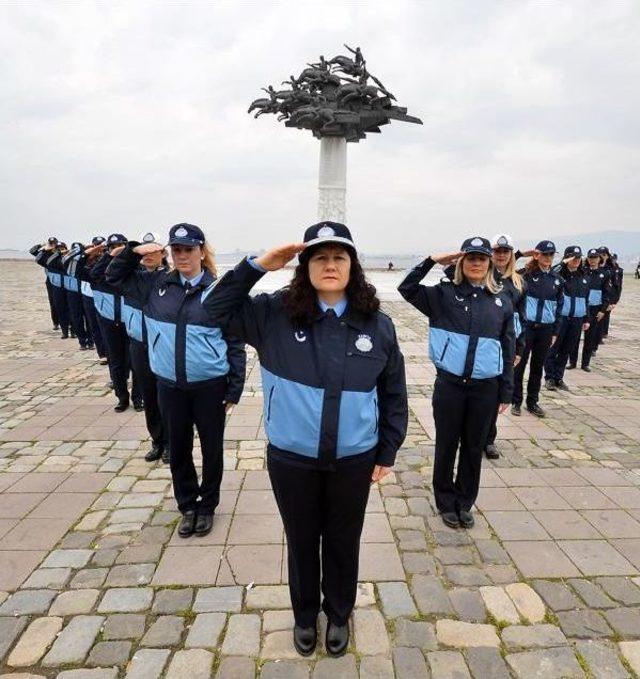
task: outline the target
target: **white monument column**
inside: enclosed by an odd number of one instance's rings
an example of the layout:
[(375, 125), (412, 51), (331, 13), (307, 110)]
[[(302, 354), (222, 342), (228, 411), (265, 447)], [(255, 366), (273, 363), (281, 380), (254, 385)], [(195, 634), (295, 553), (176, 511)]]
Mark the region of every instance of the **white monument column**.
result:
[(319, 170), (319, 186), (318, 217), (319, 221), (327, 220), (345, 223), (346, 217), (346, 169), (347, 143), (345, 137), (325, 137), (321, 138)]

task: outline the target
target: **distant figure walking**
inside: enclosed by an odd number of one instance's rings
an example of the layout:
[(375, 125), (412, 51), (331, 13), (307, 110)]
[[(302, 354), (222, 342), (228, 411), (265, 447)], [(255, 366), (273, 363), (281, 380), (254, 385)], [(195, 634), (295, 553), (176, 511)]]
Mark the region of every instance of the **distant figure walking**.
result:
[(388, 270), (391, 271), (394, 269), (394, 265), (392, 261), (391, 260), (388, 264)]

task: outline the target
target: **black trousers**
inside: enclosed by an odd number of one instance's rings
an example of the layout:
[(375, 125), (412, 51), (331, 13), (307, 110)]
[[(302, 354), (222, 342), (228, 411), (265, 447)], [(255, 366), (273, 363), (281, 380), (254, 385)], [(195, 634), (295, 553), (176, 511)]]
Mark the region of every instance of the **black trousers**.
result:
[(600, 307), (593, 307), (594, 311), (590, 309), (589, 318), (590, 326), (584, 335), (584, 341), (581, 362), (582, 367), (588, 367), (592, 357), (597, 348), (600, 341), (602, 321), (597, 321), (597, 314), (600, 310)]
[[(98, 315), (98, 321), (106, 346), (110, 372), (115, 394), (118, 399), (129, 399), (128, 378), (131, 371), (131, 365), (129, 351), (129, 338), (122, 323), (110, 321)], [(132, 391), (131, 396), (134, 401), (141, 398), (140, 390), (136, 376), (134, 371), (132, 378)]]
[(86, 328), (81, 293), (68, 290), (66, 296), (71, 326), (81, 347), (86, 346), (88, 339), (88, 333)]
[(564, 374), (568, 360), (572, 352), (576, 348), (579, 343), (582, 326), (582, 318), (575, 318), (563, 317), (558, 332), (556, 341), (552, 347), (548, 351), (544, 366), (546, 379), (550, 379), (555, 381), (559, 381), (563, 379)]
[[(225, 420), (225, 407), (223, 402), (228, 384), (225, 376), (203, 386), (189, 389), (180, 389), (158, 381), (158, 394), (160, 410), (167, 430), (171, 454), (170, 464), (175, 496), (180, 512), (197, 510), (204, 514), (212, 514), (219, 503), (220, 489), (223, 472), (223, 444)], [(194, 424), (198, 431), (202, 454), (202, 478), (199, 484), (193, 458)]]
[(500, 407), (499, 399), (497, 399), (496, 404), (490, 426), (489, 431), (487, 438), (486, 445), (490, 445), (494, 444), (497, 437), (497, 422), (499, 414), (499, 405)]
[[(498, 379), (478, 380), (464, 384), (438, 376), (435, 382), (432, 402), (436, 432), (433, 484), (436, 506), (440, 512), (470, 511), (477, 497), (479, 489), (483, 451), (498, 398)], [(454, 481), (454, 468), (458, 446), (460, 450), (456, 477)]]
[(291, 463), (268, 453), (268, 472), (287, 538), (289, 589), (296, 624), (305, 627), (315, 626), (320, 607), (320, 590), (323, 596), (322, 607), (330, 621), (338, 625), (345, 625), (356, 603), (360, 541), (375, 459), (370, 453), (361, 460), (338, 462), (335, 471), (318, 470), (314, 466)]
[(58, 316), (55, 304), (53, 290), (53, 286), (47, 277), (46, 282), (46, 288), (50, 311), (51, 319), (54, 328), (59, 326)]
[(63, 334), (68, 334), (69, 326), (69, 319), (66, 296), (66, 290), (62, 287), (52, 286), (52, 292), (56, 311), (60, 328)]
[(602, 323), (601, 331), (600, 335), (600, 339), (608, 337), (611, 312), (612, 311), (606, 311), (601, 323)]
[(145, 419), (147, 428), (154, 445), (164, 448), (166, 444), (166, 440), (160, 411), (158, 403), (157, 380), (149, 366), (148, 351), (147, 345), (129, 337), (130, 356), (133, 373), (140, 387), (144, 404)]
[(525, 346), (521, 361), (514, 370), (514, 388), (512, 400), (512, 404), (520, 406), (523, 400), (523, 387), (524, 373), (530, 357), (531, 362), (527, 387), (527, 406), (532, 406), (538, 403), (543, 367), (551, 342), (553, 334), (553, 324), (525, 324)]
[(88, 342), (94, 344), (99, 357), (101, 358), (107, 355), (105, 345), (98, 321), (98, 317), (93, 298), (82, 294), (82, 303), (88, 331)]

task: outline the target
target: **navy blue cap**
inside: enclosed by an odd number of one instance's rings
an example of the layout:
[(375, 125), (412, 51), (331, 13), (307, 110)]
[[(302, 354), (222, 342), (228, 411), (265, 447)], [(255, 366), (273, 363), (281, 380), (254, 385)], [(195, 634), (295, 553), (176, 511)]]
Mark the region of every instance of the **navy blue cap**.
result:
[(599, 257), (599, 254), (597, 249), (596, 248), (592, 248), (588, 250), (587, 255), (588, 258), (597, 257)]
[(79, 249), (81, 250), (85, 248), (84, 247), (83, 243), (79, 242), (74, 242), (71, 244), (71, 248), (72, 250)]
[(193, 247), (200, 246), (205, 243), (205, 236), (203, 232), (198, 226), (186, 223), (183, 223), (172, 226), (169, 232), (169, 236), (168, 245), (183, 245)]
[(566, 246), (564, 253), (564, 258), (575, 258), (582, 257), (582, 251), (580, 246), (575, 245), (571, 246)]
[(105, 242), (106, 239), (102, 236), (94, 236), (91, 241), (92, 245), (95, 246), (99, 245)]
[(109, 235), (107, 239), (107, 243), (108, 247), (121, 245), (126, 244), (129, 240), (122, 234), (114, 233)]
[(488, 239), (478, 236), (469, 238), (464, 241), (460, 249), (464, 254), (477, 253), (483, 254), (491, 257), (493, 253), (490, 241)]
[(555, 244), (551, 241), (541, 241), (536, 245), (535, 250), (541, 253), (546, 254), (556, 254), (556, 248)]
[(607, 246), (601, 246), (597, 248), (598, 253), (601, 254), (605, 254), (609, 255), (611, 253), (610, 252)]
[(310, 252), (311, 247), (333, 243), (350, 248), (355, 254), (356, 248), (352, 236), (347, 226), (340, 223), (329, 221), (324, 221), (315, 224), (307, 228), (304, 234), (303, 241), (307, 247), (301, 254), (299, 258)]
[(53, 245), (57, 244), (58, 242), (58, 241), (57, 237), (53, 236), (52, 236), (48, 238), (48, 244)]

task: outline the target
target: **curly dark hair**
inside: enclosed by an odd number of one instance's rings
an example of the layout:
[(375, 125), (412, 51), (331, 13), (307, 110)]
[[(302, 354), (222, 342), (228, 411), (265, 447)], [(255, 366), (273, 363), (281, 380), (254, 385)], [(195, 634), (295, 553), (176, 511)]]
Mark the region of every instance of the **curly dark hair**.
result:
[[(317, 293), (310, 280), (308, 262), (313, 251), (305, 256), (296, 267), (292, 281), (283, 291), (283, 303), (293, 325), (297, 327), (305, 327), (310, 325), (318, 312), (318, 300)], [(379, 310), (380, 304), (375, 287), (367, 281), (364, 272), (355, 252), (348, 248), (344, 248), (351, 260), (350, 275), (346, 290), (346, 295), (349, 301), (349, 308), (365, 316), (371, 316)]]

